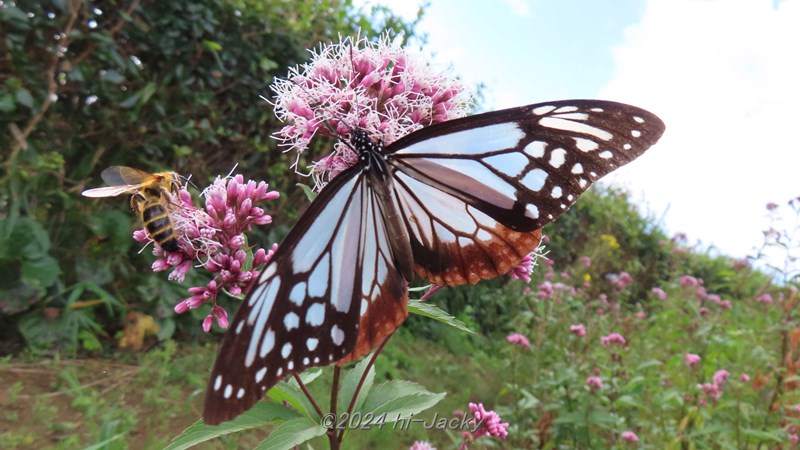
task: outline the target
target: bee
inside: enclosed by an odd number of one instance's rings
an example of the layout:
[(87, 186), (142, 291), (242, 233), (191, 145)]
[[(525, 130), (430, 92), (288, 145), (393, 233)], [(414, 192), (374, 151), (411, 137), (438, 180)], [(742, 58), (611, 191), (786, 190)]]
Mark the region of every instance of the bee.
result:
[(132, 194), (131, 201), (131, 208), (139, 214), (150, 237), (163, 249), (169, 252), (179, 252), (175, 231), (169, 214), (171, 209), (170, 204), (172, 195), (176, 195), (180, 187), (180, 176), (174, 172), (167, 172), (151, 173), (130, 167), (120, 166), (113, 166), (106, 169), (101, 173), (101, 177), (109, 186), (86, 190), (82, 192), (83, 196), (96, 198), (103, 197), (111, 197), (126, 194)]

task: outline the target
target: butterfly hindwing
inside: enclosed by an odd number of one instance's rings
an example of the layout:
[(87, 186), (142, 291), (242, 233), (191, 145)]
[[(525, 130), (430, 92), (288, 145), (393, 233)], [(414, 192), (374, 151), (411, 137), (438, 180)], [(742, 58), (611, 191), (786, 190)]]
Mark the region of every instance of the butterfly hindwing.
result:
[(573, 100), (538, 104), (498, 111), (437, 124), (406, 136), (387, 148), (398, 195), (411, 240), (417, 274), (437, 283), (460, 284), (493, 277), (505, 273), (538, 245), (540, 235), (536, 231), (566, 211), (593, 182), (615, 169), (635, 159), (659, 139), (664, 130), (663, 122), (648, 111), (620, 103), (589, 100)]
[(261, 399), (267, 390), (289, 374), (300, 372), (306, 368), (354, 359), (366, 353), (382, 339), (393, 332), (406, 317), (407, 282), (396, 268), (375, 194), (360, 171), (351, 170), (340, 175), (318, 197), (304, 214), (265, 267), (255, 285), (239, 308), (221, 346), (207, 392), (204, 416), (205, 423), (216, 424), (235, 417)]

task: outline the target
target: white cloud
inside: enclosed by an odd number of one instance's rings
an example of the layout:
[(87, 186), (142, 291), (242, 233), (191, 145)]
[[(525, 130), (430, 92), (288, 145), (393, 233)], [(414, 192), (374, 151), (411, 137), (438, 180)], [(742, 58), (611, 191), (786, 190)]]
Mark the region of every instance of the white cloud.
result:
[(783, 2), (775, 9), (770, 1), (734, 0), (650, 0), (640, 23), (626, 31), (626, 41), (615, 50), (616, 75), (601, 93), (601, 97), (627, 102), (650, 109), (665, 121), (668, 129), (658, 146), (617, 177), (627, 181), (635, 192), (641, 192), (656, 214), (667, 210), (666, 223), (671, 231), (683, 231), (734, 256), (744, 256), (761, 241), (761, 230), (766, 227), (765, 204), (770, 201), (781, 203), (800, 194), (800, 139), (796, 136), (800, 125), (800, 2)]
[(531, 16), (530, 15), (530, 9), (528, 3), (524, 0), (503, 0), (504, 3), (511, 8), (512, 12), (516, 15), (527, 17)]

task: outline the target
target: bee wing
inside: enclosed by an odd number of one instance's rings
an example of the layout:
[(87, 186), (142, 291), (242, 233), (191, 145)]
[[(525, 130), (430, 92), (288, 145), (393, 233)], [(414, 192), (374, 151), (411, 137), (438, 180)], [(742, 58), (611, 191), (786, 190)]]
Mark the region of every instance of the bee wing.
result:
[(82, 192), (83, 196), (96, 198), (105, 197), (112, 197), (124, 194), (135, 193), (138, 189), (140, 185), (128, 185), (110, 186), (97, 188), (86, 190)]
[(135, 185), (140, 185), (152, 180), (155, 176), (149, 172), (125, 166), (111, 166), (104, 170), (101, 174), (102, 179), (110, 186)]

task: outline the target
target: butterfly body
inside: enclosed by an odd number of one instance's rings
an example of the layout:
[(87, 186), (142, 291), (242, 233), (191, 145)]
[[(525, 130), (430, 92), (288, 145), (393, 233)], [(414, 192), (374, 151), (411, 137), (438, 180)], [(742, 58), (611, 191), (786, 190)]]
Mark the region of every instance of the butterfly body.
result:
[(319, 194), (267, 264), (237, 312), (224, 339), (209, 383), (204, 414), (205, 423), (214, 424), (233, 418), (257, 402), (269, 388), (288, 375), (313, 366), (347, 362), (365, 354), (393, 332), (407, 316), (408, 282), (416, 275), (437, 284), (458, 285), (504, 275), (539, 245), (542, 227), (560, 215), (597, 179), (636, 158), (659, 139), (665, 127), (655, 115), (635, 107), (614, 102), (571, 100), (529, 105), (440, 123), (414, 132), (385, 147), (360, 130), (352, 130), (351, 143), (359, 157), (357, 163), (334, 178)]

